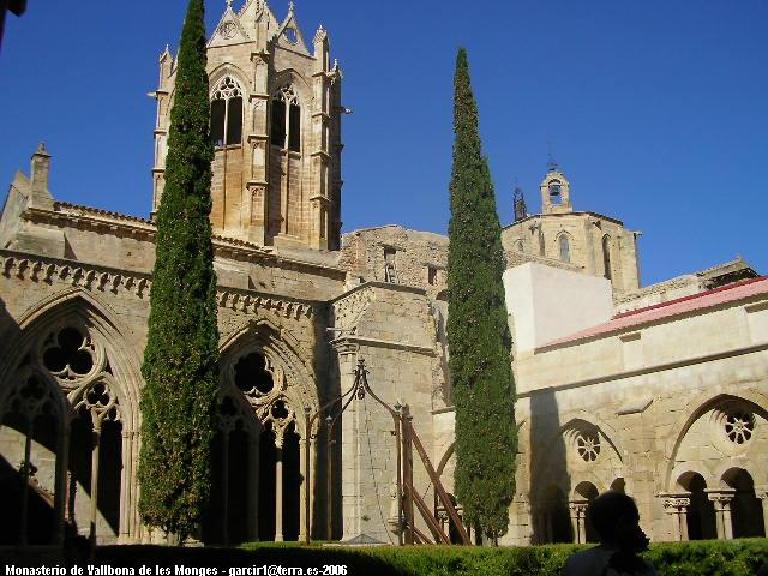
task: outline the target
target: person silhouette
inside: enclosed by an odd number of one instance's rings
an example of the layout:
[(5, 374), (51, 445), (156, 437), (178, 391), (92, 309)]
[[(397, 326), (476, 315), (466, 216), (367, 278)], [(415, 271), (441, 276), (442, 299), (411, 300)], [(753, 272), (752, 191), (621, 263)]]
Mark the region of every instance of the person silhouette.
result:
[(565, 564), (562, 576), (656, 576), (656, 569), (637, 554), (648, 549), (649, 540), (639, 525), (639, 514), (635, 501), (624, 493), (609, 491), (599, 496), (591, 502), (587, 510), (587, 520), (592, 524), (600, 539), (599, 546), (572, 555)]

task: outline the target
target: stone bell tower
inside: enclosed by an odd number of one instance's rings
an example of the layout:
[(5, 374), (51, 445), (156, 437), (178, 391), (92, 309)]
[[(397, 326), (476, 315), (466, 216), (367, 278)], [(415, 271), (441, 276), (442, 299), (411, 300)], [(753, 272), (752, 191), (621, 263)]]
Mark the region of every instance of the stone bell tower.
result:
[[(310, 51), (299, 28), (293, 2), (289, 3), (287, 16), (279, 22), (265, 0), (248, 0), (238, 9), (233, 8), (233, 0), (226, 0), (225, 10), (208, 44), (208, 67), (211, 107), (211, 134), (216, 150), (213, 166), (211, 218), (214, 234), (242, 240), (265, 246), (336, 250), (340, 248), (341, 214), (341, 88), (342, 74), (338, 64), (331, 64), (329, 38), (322, 24), (317, 30)], [(157, 101), (153, 209), (153, 214), (162, 198), (168, 132), (175, 80), (175, 60), (167, 48), (160, 57), (160, 86), (153, 94)]]
[(542, 203), (542, 213), (546, 215), (549, 214), (565, 214), (573, 211), (570, 196), (570, 183), (556, 162), (550, 161), (548, 165), (548, 171), (541, 183), (540, 187)]

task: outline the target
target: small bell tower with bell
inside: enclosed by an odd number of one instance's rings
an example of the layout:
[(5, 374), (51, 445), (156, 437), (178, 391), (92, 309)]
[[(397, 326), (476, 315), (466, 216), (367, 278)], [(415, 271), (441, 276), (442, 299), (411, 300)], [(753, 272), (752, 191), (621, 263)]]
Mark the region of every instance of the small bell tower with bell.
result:
[(548, 171), (541, 183), (540, 187), (542, 203), (542, 214), (546, 215), (551, 214), (565, 214), (573, 212), (570, 195), (570, 183), (557, 163), (551, 157), (547, 165)]

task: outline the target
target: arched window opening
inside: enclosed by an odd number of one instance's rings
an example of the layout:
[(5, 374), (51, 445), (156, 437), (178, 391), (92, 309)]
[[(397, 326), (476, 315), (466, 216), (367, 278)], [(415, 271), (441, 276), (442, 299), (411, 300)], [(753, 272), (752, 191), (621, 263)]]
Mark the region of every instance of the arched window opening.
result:
[(610, 237), (606, 235), (602, 240), (602, 246), (604, 266), (604, 274), (606, 279), (611, 280), (612, 278), (612, 268), (611, 245), (611, 241)]
[(558, 205), (562, 204), (562, 186), (560, 180), (553, 180), (549, 182), (548, 189), (550, 197), (550, 200), (553, 205)]
[(546, 257), (546, 244), (545, 237), (542, 231), (540, 231), (539, 234), (539, 248), (540, 256), (542, 257)]
[[(121, 533), (120, 512), (126, 493), (123, 489), (123, 425), (115, 380), (107, 352), (82, 323), (78, 322), (51, 329), (39, 342), (39, 354), (28, 355), (19, 368), (17, 388), (12, 390), (4, 414), (0, 414), (0, 485), (0, 493), (16, 500), (8, 503), (0, 499), (0, 509), (9, 508), (12, 544), (50, 544), (54, 533), (87, 536), (95, 543), (115, 541)], [(9, 479), (11, 485), (6, 487), (6, 464), (10, 464), (14, 473)], [(72, 417), (67, 419), (61, 411), (68, 400)], [(0, 529), (0, 544), (6, 544), (9, 536)], [(69, 392), (66, 399), (59, 394), (60, 387)]]
[(560, 260), (566, 263), (570, 263), (571, 259), (570, 250), (570, 244), (568, 236), (565, 234), (561, 234), (559, 238), (559, 250)]
[(599, 493), (596, 487), (591, 482), (583, 481), (578, 484), (575, 489), (575, 498), (570, 507), (572, 511), (576, 516), (576, 521), (575, 526), (578, 532), (574, 536), (575, 543), (581, 544), (588, 543), (594, 543), (599, 541), (599, 537), (586, 512), (589, 505), (592, 501), (598, 497)]
[(37, 374), (31, 374), (21, 377), (9, 400), (7, 413), (0, 414), (0, 508), (3, 512), (3, 521), (0, 527), (0, 545), (49, 545), (54, 542), (56, 522), (53, 487), (48, 479), (52, 474), (52, 463), (56, 457), (61, 421), (53, 391), (44, 379)]
[(278, 91), (271, 104), (271, 144), (295, 152), (300, 152), (301, 118), (301, 110), (295, 90), (289, 86)]
[(702, 475), (698, 473), (685, 473), (678, 481), (679, 485), (690, 494), (690, 504), (686, 518), (689, 538), (691, 540), (717, 539), (714, 505), (706, 493), (707, 485)]
[(215, 146), (220, 147), (231, 145), (238, 145), (242, 143), (243, 103), (242, 90), (238, 82), (228, 75), (218, 83), (213, 93), (211, 101), (211, 124), (210, 128), (211, 138)]
[(733, 534), (733, 538), (765, 537), (765, 526), (761, 501), (756, 496), (754, 481), (748, 470), (740, 468), (727, 470), (723, 477), (724, 482), (736, 491), (731, 502), (731, 510)]
[(515, 251), (519, 253), (523, 253), (524, 251), (523, 241), (519, 238), (515, 243)]

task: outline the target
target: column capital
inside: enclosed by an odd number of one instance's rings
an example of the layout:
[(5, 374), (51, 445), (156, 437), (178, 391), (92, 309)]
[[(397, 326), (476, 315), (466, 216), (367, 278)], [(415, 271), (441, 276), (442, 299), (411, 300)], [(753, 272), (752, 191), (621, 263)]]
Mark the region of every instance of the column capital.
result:
[(661, 499), (666, 513), (668, 514), (672, 514), (685, 512), (685, 509), (691, 504), (689, 492), (681, 492), (677, 493), (660, 493), (656, 496)]
[(719, 488), (717, 489), (705, 489), (704, 491), (707, 495), (708, 499), (713, 502), (723, 505), (730, 504), (734, 497), (737, 490), (730, 488)]
[(353, 355), (359, 351), (359, 344), (346, 336), (342, 336), (331, 341), (330, 343), (333, 348), (340, 356)]
[(577, 510), (586, 509), (589, 504), (589, 500), (585, 499), (573, 499), (569, 501), (569, 508), (572, 510)]

